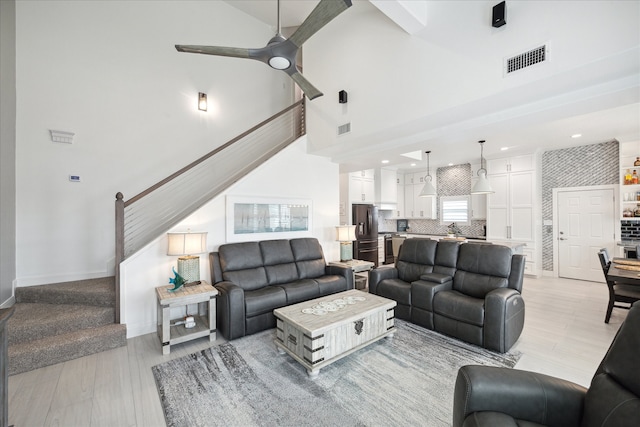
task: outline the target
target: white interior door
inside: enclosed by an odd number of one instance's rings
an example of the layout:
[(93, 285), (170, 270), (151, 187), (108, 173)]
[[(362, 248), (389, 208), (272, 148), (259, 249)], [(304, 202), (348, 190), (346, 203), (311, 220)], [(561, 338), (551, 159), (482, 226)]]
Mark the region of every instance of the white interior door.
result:
[(558, 271), (560, 277), (592, 281), (603, 281), (603, 275), (597, 253), (603, 247), (611, 248), (615, 241), (614, 200), (613, 189), (595, 189), (593, 190), (558, 191), (557, 195), (558, 241)]

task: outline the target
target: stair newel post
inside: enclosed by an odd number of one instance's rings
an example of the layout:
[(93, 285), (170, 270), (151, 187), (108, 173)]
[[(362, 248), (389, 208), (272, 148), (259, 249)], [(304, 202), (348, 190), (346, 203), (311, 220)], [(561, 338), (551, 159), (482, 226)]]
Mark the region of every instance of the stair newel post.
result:
[(124, 245), (124, 213), (125, 203), (123, 199), (124, 195), (119, 191), (116, 195), (115, 210), (115, 299), (116, 297), (115, 306), (115, 322), (120, 324), (120, 265), (124, 260), (125, 256)]

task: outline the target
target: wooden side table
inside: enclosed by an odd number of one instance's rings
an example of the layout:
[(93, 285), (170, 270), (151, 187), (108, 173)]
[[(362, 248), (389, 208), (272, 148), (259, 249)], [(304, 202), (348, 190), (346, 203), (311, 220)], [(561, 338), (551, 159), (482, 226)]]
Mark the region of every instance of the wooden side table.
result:
[[(170, 346), (203, 337), (209, 336), (210, 342), (214, 342), (216, 338), (216, 298), (218, 291), (208, 283), (203, 281), (198, 285), (183, 287), (174, 292), (169, 291), (174, 285), (161, 286), (156, 288), (158, 315), (158, 335), (162, 343), (163, 354), (170, 354)], [(171, 326), (170, 312), (172, 308), (184, 307), (190, 304), (198, 304), (198, 313), (192, 315), (197, 325), (191, 328), (185, 328), (185, 324)]]
[[(375, 264), (373, 262), (353, 259), (348, 261), (340, 261), (330, 262), (329, 265), (351, 268), (354, 274), (354, 285), (356, 289), (366, 289), (368, 284), (368, 272), (373, 268)], [(365, 285), (361, 287), (356, 286), (356, 280), (357, 276), (363, 277)]]

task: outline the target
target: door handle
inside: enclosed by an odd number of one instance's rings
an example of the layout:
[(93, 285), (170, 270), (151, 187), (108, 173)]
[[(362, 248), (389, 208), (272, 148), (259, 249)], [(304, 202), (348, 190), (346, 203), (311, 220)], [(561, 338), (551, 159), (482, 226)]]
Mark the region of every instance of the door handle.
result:
[(568, 240), (568, 239), (563, 237), (559, 237), (558, 240)]

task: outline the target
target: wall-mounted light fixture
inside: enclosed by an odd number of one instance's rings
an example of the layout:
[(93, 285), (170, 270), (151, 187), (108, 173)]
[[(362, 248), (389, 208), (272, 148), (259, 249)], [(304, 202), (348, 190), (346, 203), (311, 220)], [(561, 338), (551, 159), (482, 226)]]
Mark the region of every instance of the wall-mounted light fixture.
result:
[(478, 141), (481, 147), (481, 166), (477, 173), (479, 178), (477, 182), (471, 191), (471, 194), (490, 194), (494, 192), (487, 178), (487, 171), (485, 165), (485, 160), (483, 156), (483, 145), (485, 141), (481, 140), (482, 141)]
[(431, 197), (437, 195), (436, 189), (432, 183), (432, 177), (430, 174), (430, 162), (429, 164), (430, 156), (430, 151), (424, 151), (427, 155), (427, 174), (425, 177), (425, 184), (422, 190), (419, 195), (419, 197)]
[(207, 111), (207, 94), (205, 93), (199, 92), (198, 97), (198, 109), (201, 111)]

